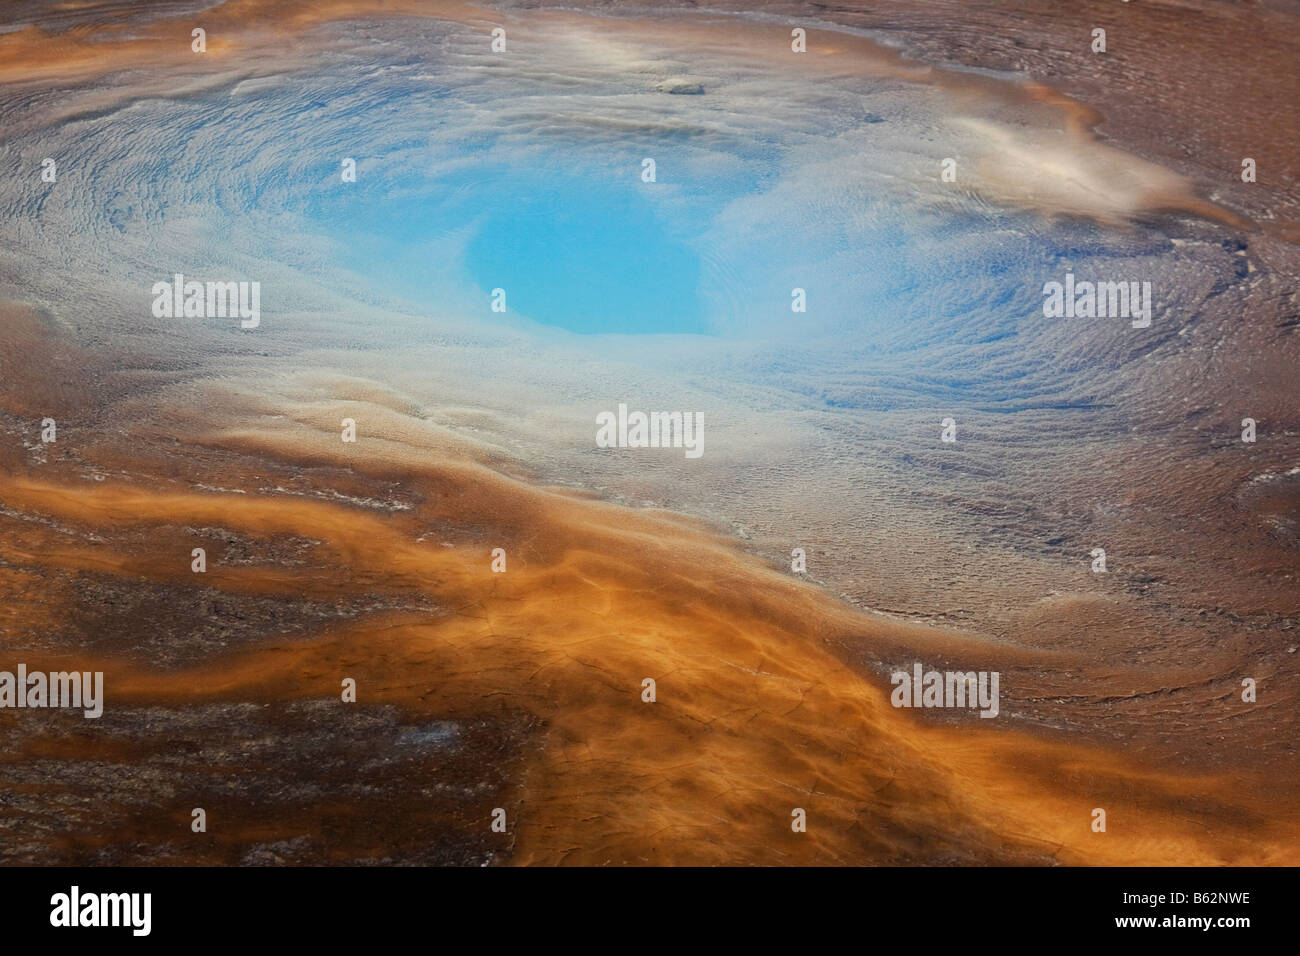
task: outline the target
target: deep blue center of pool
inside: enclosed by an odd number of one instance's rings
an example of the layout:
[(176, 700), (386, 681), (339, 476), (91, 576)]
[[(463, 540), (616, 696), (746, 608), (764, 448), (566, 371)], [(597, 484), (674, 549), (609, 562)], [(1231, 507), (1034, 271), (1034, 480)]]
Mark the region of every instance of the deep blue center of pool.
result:
[[(445, 300), (451, 283), (459, 296), (480, 296), (486, 311), (493, 289), (505, 289), (508, 315), (584, 334), (708, 333), (709, 329), (701, 288), (701, 260), (692, 243), (695, 216), (673, 216), (645, 192), (657, 186), (641, 182), (634, 169), (626, 182), (543, 173), (532, 176), (479, 170), (456, 178), (375, 193), (365, 189), (334, 189), (320, 196), (309, 212), (349, 246), (349, 267), (413, 302)], [(462, 259), (453, 278), (438, 257), (455, 248)]]
[(509, 203), (493, 210), (466, 249), (466, 266), (481, 288), (504, 288), (509, 307), (536, 321), (581, 333), (656, 333), (705, 332), (707, 328), (699, 295), (701, 265), (697, 254), (667, 230), (650, 201), (638, 195), (635, 188), (548, 188), (512, 197)]

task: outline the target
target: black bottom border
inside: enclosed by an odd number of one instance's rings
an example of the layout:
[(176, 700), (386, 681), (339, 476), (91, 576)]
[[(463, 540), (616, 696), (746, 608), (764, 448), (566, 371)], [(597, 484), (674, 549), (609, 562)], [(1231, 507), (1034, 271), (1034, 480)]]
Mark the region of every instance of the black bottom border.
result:
[[(1296, 868), (819, 868), (507, 869), (347, 868), (231, 868), (0, 868), (0, 893), (6, 936), (118, 941), (131, 945), (258, 940), (334, 946), (353, 940), (366, 943), (415, 937), (459, 946), (507, 942), (601, 941), (614, 945), (678, 945), (705, 942), (816, 945), (846, 938), (870, 945), (885, 941), (942, 947), (1103, 938), (1222, 945), (1284, 932), (1292, 921)], [(131, 926), (56, 926), (61, 893), (70, 899), (73, 886), (83, 907), (88, 894), (150, 893), (148, 936), (136, 936)]]

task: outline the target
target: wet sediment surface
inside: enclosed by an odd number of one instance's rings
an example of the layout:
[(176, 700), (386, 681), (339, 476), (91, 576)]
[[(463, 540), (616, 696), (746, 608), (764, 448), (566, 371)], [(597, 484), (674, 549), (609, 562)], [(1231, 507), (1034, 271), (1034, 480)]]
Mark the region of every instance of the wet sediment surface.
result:
[[(1280, 61), (1298, 45), (1295, 16), (1270, 6), (1134, 4), (1079, 13), (1050, 5), (916, 4), (896, 10), (794, 10), (810, 23), (807, 73), (790, 73), (784, 8), (760, 18), (600, 7), (579, 11), (380, 8), (240, 3), (206, 12), (212, 57), (188, 53), (189, 12), (162, 4), (130, 30), (69, 15), (0, 36), (10, 171), (60, 156), (58, 189), (8, 188), (2, 202), (0, 606), (6, 668), (103, 670), (106, 713), (1, 709), (0, 822), (9, 863), (1295, 863), (1300, 423), (1296, 421), (1296, 178)], [(639, 324), (607, 339), (557, 313), (582, 281), (538, 286), (535, 315), (492, 317), (490, 265), (459, 258), (508, 214), (476, 150), (513, 175), (561, 156), (600, 189), (640, 180), (644, 155), (659, 159), (653, 230), (699, 257), (700, 297), (665, 324), (709, 316), (708, 335), (676, 338)], [(265, 327), (247, 335), (226, 320), (170, 321), (149, 314), (151, 283), (175, 273), (262, 278)], [(617, 403), (705, 412), (704, 457), (597, 450), (592, 415)], [(1041, 286), (1068, 273), (1153, 284), (1153, 325), (1043, 318)], [(1001, 673), (1000, 715), (891, 707), (889, 674), (913, 664)], [(361, 159), (357, 193), (337, 196), (339, 137)], [(494, 62), (480, 36), (503, 18), (520, 59)], [(791, 327), (790, 288), (800, 285), (812, 306)], [(957, 156), (958, 188), (938, 184), (938, 161)], [(1091, 25), (1108, 28), (1105, 58), (1087, 50)], [(1240, 183), (1241, 154), (1258, 159), (1260, 182)], [(601, 249), (615, 275), (638, 250)], [(340, 209), (403, 209), (365, 224)], [(805, 835), (790, 832), (792, 807), (817, 822)], [(563, 218), (538, 248), (582, 229)], [(808, 574), (790, 574), (792, 548), (808, 551)], [(952, 415), (959, 441), (941, 444), (939, 421)], [(1111, 816), (1107, 835), (1089, 829), (1096, 806)], [(1242, 417), (1259, 421), (1259, 440), (1241, 442)], [(358, 423), (358, 443), (339, 441), (342, 418)], [(44, 416), (58, 420), (57, 442), (39, 440)], [(1258, 681), (1258, 702), (1241, 700), (1242, 678)]]

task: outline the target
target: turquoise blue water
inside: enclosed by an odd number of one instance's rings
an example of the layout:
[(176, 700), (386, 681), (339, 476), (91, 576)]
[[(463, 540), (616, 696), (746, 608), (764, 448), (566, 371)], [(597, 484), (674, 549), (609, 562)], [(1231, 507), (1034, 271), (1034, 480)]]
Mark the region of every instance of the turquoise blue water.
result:
[[(1051, 242), (1007, 228), (990, 236), (990, 217), (905, 208), (891, 197), (860, 191), (826, 197), (807, 189), (782, 189), (775, 165), (758, 158), (709, 182), (692, 182), (665, 146), (660, 175), (678, 173), (683, 183), (644, 183), (637, 159), (603, 168), (577, 150), (534, 167), (456, 157), (456, 172), (423, 176), (409, 169), (389, 177), (369, 170), (355, 184), (330, 183), (312, 194), (302, 211), (346, 250), (347, 267), (367, 282), (415, 307), (476, 326), (529, 321), (583, 335), (707, 334), (723, 341), (770, 346), (782, 361), (793, 347), (834, 362), (939, 349), (954, 361), (939, 377), (966, 390), (983, 381), (995, 392), (1013, 388), (1020, 366), (986, 361), (986, 355), (1012, 349), (1020, 326), (1032, 323), (1041, 306), (1039, 272), (1053, 256)], [(491, 311), (492, 291), (505, 289), (507, 313)], [(911, 374), (912, 387), (926, 388), (929, 371)], [(804, 311), (791, 308), (795, 289), (802, 290)], [(854, 392), (842, 398), (849, 405), (865, 400)]]
[[(320, 195), (307, 213), (349, 247), (348, 266), (415, 303), (441, 301), (451, 293), (480, 297), (486, 308), (493, 289), (504, 288), (509, 315), (585, 334), (706, 333), (709, 329), (702, 292), (703, 269), (696, 239), (703, 216), (669, 214), (647, 193), (657, 185), (642, 183), (634, 167), (624, 181), (552, 170), (527, 174), (501, 169), (479, 169), (450, 179), (410, 184), (383, 184), (383, 192), (357, 184)], [(448, 255), (459, 256), (459, 263), (448, 263)]]
[(509, 198), (489, 215), (467, 248), (466, 265), (480, 288), (506, 288), (510, 307), (535, 320), (581, 333), (641, 333), (706, 332), (707, 324), (700, 295), (701, 261), (690, 245), (670, 232), (652, 203), (639, 194), (639, 185), (618, 186), (549, 182)]

